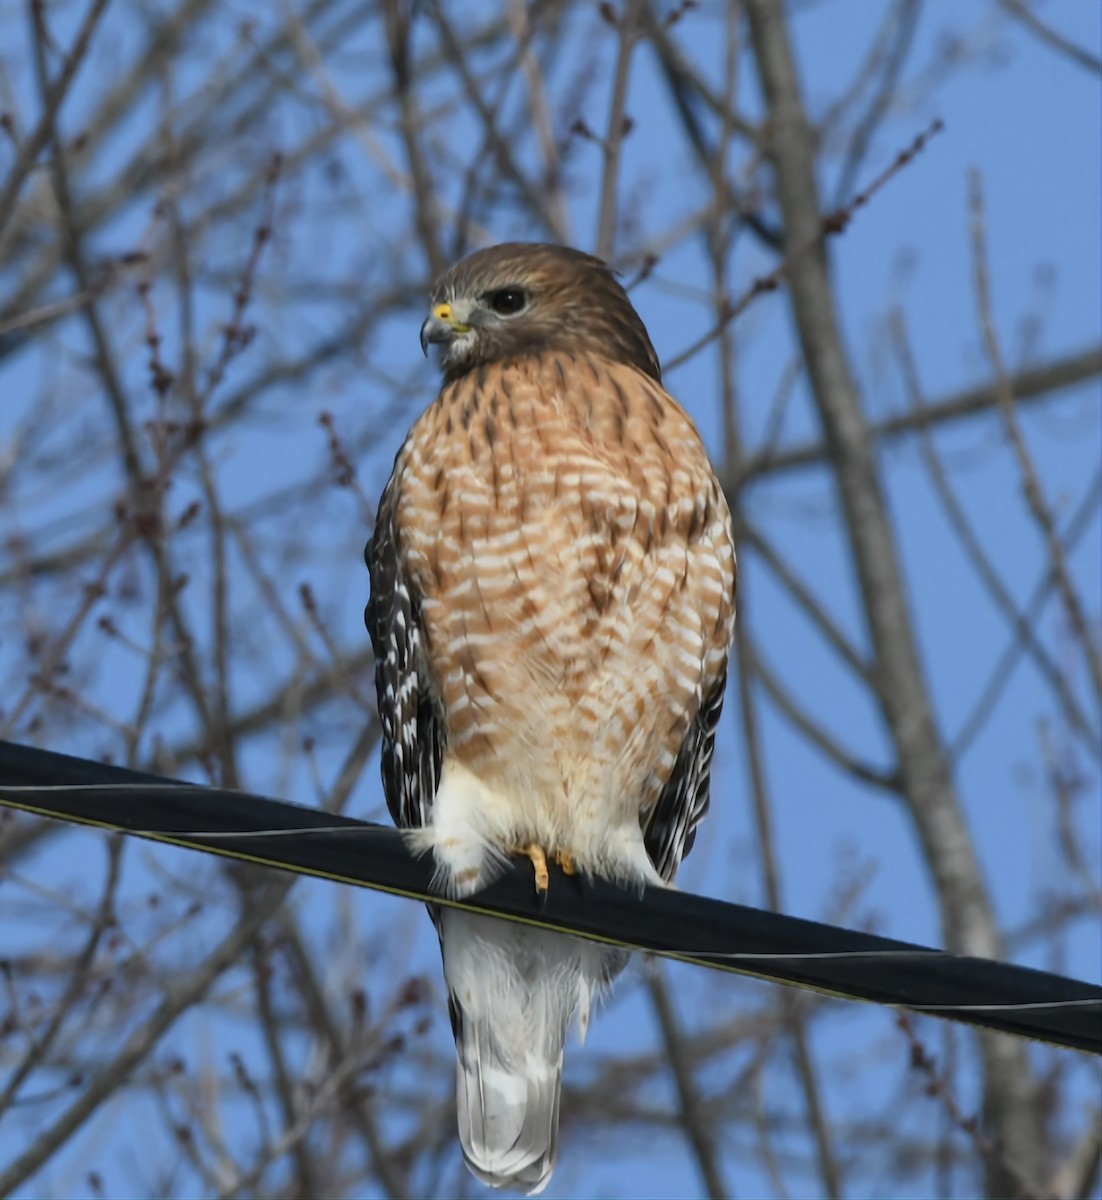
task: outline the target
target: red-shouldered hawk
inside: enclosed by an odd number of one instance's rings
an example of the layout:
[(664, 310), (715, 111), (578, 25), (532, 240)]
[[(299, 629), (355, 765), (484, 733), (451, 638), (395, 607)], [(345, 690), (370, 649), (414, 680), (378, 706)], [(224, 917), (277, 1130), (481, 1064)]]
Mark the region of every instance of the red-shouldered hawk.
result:
[[(466, 896), (488, 883), (510, 854), (526, 854), (534, 863), (537, 888), (547, 887), (547, 861), (635, 886), (671, 882), (708, 806), (710, 768), (733, 628), (736, 569), (729, 509), (692, 420), (661, 385), (659, 363), (643, 323), (606, 264), (586, 254), (550, 245), (507, 244), (474, 253), (438, 279), (420, 339), (439, 346), (444, 384), (399, 451), (367, 553), (372, 589), (366, 617), (375, 653), (385, 795), (394, 820), (434, 853), (439, 881), (449, 894)], [(459, 1134), (467, 1165), (485, 1183), (538, 1192), (554, 1167), (565, 1033), (575, 1017), (584, 1036), (592, 1000), (623, 966), (626, 956), (611, 948), (451, 909), (435, 909), (456, 1044)]]

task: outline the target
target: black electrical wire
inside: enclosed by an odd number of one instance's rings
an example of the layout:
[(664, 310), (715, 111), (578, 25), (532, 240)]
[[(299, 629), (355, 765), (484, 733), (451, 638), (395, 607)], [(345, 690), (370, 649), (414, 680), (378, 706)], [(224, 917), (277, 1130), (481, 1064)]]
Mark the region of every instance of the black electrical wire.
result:
[(432, 856), (413, 857), (397, 830), (242, 792), (190, 784), (24, 746), (0, 741), (0, 805), (44, 817), (69, 821), (425, 901), (443, 903), (714, 968), (748, 974), (850, 998), (901, 1007), (1102, 1055), (1102, 990), (1100, 986), (997, 961), (967, 957), (672, 890), (653, 888), (634, 892), (597, 879), (566, 875), (555, 868), (546, 900), (537, 899), (529, 870), (511, 870), (468, 901), (446, 901), (432, 890)]

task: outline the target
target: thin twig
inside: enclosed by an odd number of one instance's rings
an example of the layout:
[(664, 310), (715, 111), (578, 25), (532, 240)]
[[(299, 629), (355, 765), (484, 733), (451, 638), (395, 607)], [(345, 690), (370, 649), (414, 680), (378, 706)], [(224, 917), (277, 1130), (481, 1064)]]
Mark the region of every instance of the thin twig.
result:
[(742, 515), (736, 518), (737, 537), (753, 548), (842, 659), (865, 684), (875, 690), (877, 683), (874, 668), (858, 652), (836, 623), (819, 599), (781, 556), (775, 545), (767, 539)]
[[(85, 60), (92, 37), (107, 7), (109, 0), (93, 0), (83, 21), (62, 69), (57, 78), (43, 89), (41, 114), (35, 128), (22, 142), (16, 159), (9, 170), (3, 190), (0, 194), (0, 232), (14, 213), (19, 193), (26, 178), (54, 132), (59, 111), (79, 68)], [(32, 0), (32, 6), (37, 8), (44, 0)]]
[[(326, 1048), (328, 1059), (334, 1068), (349, 1058), (348, 1040), (330, 1006), (298, 926), (287, 917), (282, 923), (285, 948), (291, 963), (294, 978), (313, 1026)], [(346, 1086), (338, 1093), (343, 1113), (357, 1128), (367, 1148), (373, 1170), (378, 1176), (389, 1198), (400, 1200), (410, 1194), (400, 1166), (400, 1156), (387, 1146), (382, 1136), (372, 1101), (360, 1088)]]
[(1102, 59), (1084, 48), (1072, 42), (1045, 23), (1037, 16), (1028, 0), (999, 0), (1000, 5), (1006, 12), (1025, 26), (1053, 50), (1095, 75), (1102, 75)]
[[(962, 723), (952, 748), (953, 755), (958, 757), (962, 750), (976, 735), (988, 717), (1007, 680), (1020, 659), (1025, 647), (1023, 640), (1015, 634), (997, 661), (968, 716)], [(1099, 501), (1102, 496), (1102, 469), (1099, 469), (1068, 523), (1063, 539), (1066, 550), (1070, 553), (1090, 528), (1095, 518)], [(1046, 569), (1034, 588), (1023, 614), (1026, 624), (1032, 628), (1036, 624), (1052, 590), (1053, 580), (1051, 570)], [(1095, 758), (1102, 758), (1102, 741), (1096, 729), (1092, 729), (1082, 737)]]
[(46, 1059), (66, 1020), (73, 1016), (73, 1010), (88, 985), (93, 964), (105, 933), (114, 925), (116, 896), (124, 847), (123, 840), (117, 837), (107, 843), (108, 869), (101, 900), (84, 947), (71, 964), (68, 980), (55, 1005), (54, 1014), (43, 1033), (35, 1038), (29, 1050), (12, 1072), (0, 1096), (0, 1115), (8, 1110), (28, 1076)]
[[(771, 800), (766, 781), (764, 756), (758, 732), (756, 700), (753, 692), (756, 670), (748, 632), (746, 582), (742, 583), (738, 600), (740, 612), (734, 633), (743, 742), (747, 755), (754, 806), (755, 821), (769, 905), (776, 911), (782, 911), (780, 873), (773, 831)], [(721, 148), (711, 168), (717, 202), (716, 217), (709, 240), (715, 303), (721, 313), (728, 290), (728, 267), (731, 236), (730, 224), (723, 219), (724, 200), (728, 194), (727, 159), (735, 133), (742, 20), (741, 4), (731, 3), (727, 9), (724, 125)], [(818, 1068), (809, 1041), (804, 1010), (797, 999), (785, 992), (779, 1001), (802, 1087), (808, 1122), (815, 1144), (818, 1165), (825, 1193), (841, 1200), (843, 1193), (842, 1177), (823, 1100)], [(720, 336), (719, 351), (727, 469), (736, 473), (744, 455), (735, 364), (736, 331), (728, 325)], [(848, 646), (820, 606), (797, 585), (797, 598), (807, 600), (845, 658)], [(740, 552), (745, 540), (745, 527), (736, 497), (732, 504), (737, 542)], [(765, 1157), (773, 1170), (771, 1147), (768, 1138), (764, 1139)]]
[(878, 126), (887, 112), (897, 92), (898, 81), (909, 52), (915, 41), (914, 35), (922, 5), (920, 0), (898, 0), (888, 19), (894, 24), (893, 35), (875, 91), (850, 140), (834, 194), (835, 206), (843, 205), (853, 186)]
[(598, 226), (595, 248), (596, 256), (610, 262), (614, 252), (618, 217), (620, 168), (623, 143), (631, 128), (630, 119), (626, 113), (626, 103), (632, 57), (641, 34), (638, 18), (639, 0), (625, 0), (624, 8), (616, 21), (619, 31), (619, 40), (606, 133), (603, 143), (604, 165), (600, 192)]
[(1008, 1148), (999, 1146), (986, 1134), (977, 1116), (965, 1116), (957, 1101), (949, 1081), (938, 1072), (936, 1060), (931, 1056), (915, 1032), (913, 1021), (908, 1014), (901, 1012), (896, 1015), (896, 1023), (910, 1045), (912, 1068), (925, 1078), (927, 1095), (938, 1100), (955, 1127), (971, 1140), (982, 1157), (992, 1162), (1000, 1172), (1013, 1180), (1020, 1200), (1039, 1200), (1042, 1193), (1040, 1187), (1027, 1179), (1015, 1163)]
[[(884, 447), (921, 429), (951, 425), (998, 408), (999, 400), (996, 384), (986, 384), (927, 402), (921, 415), (910, 411), (891, 416), (870, 426), (870, 434)], [(1098, 378), (1102, 373), (1102, 345), (1097, 345), (1036, 367), (1023, 370), (1011, 378), (1011, 387), (1019, 409), (1027, 401), (1035, 403), (1048, 400), (1053, 393)], [(783, 449), (763, 452), (748, 458), (739, 477), (731, 484), (739, 486), (763, 477), (775, 478), (790, 472), (830, 462), (830, 448), (821, 440)]]
[[(922, 456), (951, 525), (964, 551), (996, 607), (1000, 610), (1054, 691), (1070, 723), (1089, 739), (1094, 737), (1093, 729), (1083, 715), (1063, 673), (1036, 636), (1032, 623), (1018, 609), (1013, 598), (999, 576), (949, 482), (932, 436), (927, 427), (920, 427), (919, 444)], [(916, 364), (902, 314), (896, 310), (889, 319), (892, 338), (911, 409), (917, 416), (926, 411)], [(979, 728), (969, 724), (969, 739), (956, 739), (953, 745), (953, 758), (959, 760)]]
[(391, 70), (400, 109), (400, 126), (410, 173), (418, 237), (431, 274), (436, 277), (446, 265), (441, 245), (440, 224), (435, 187), (426, 155), (420, 137), (420, 121), (414, 89), (415, 78), (411, 50), (411, 38), (416, 8), (409, 0), (385, 0), (384, 9)]
[(806, 739), (838, 767), (860, 781), (888, 792), (897, 793), (900, 787), (900, 780), (897, 773), (876, 768), (860, 760), (845, 748), (816, 721), (806, 711), (783, 685), (754, 648), (748, 644), (746, 650), (763, 685), (778, 708)]
[(788, 254), (773, 271), (757, 278), (738, 300), (725, 306), (718, 321), (712, 328), (665, 364), (667, 374), (687, 362), (718, 337), (724, 327), (736, 319), (761, 295), (776, 290), (798, 262), (823, 245), (828, 238), (843, 233), (859, 210), (868, 204), (884, 186), (919, 155), (930, 140), (944, 129), (944, 123), (939, 119), (934, 121), (906, 148), (898, 153), (892, 163), (845, 206), (821, 217), (817, 233)]
[(264, 176), (264, 185), (261, 197), (261, 216), (254, 230), (249, 253), (246, 257), (234, 289), (230, 318), (223, 327), (220, 352), (203, 386), (196, 395), (193, 404), (196, 420), (203, 420), (211, 399), (223, 380), (230, 364), (245, 350), (252, 340), (255, 330), (244, 321), (253, 295), (257, 273), (261, 259), (272, 238), (275, 218), (275, 191), (283, 165), (283, 155), (276, 153), (270, 156)]
[(112, 574), (134, 542), (134, 531), (127, 525), (118, 533), (114, 545), (104, 554), (95, 577), (82, 586), (80, 598), (68, 620), (54, 639), (39, 651), (37, 669), (28, 682), (27, 686), (8, 712), (4, 713), (4, 721), (0, 731), (12, 736), (39, 689), (50, 686), (54, 672), (61, 666), (67, 652), (93, 610), (107, 592), (107, 585)]
[(732, 1194), (723, 1173), (712, 1130), (702, 1108), (693, 1068), (687, 1058), (680, 1026), (667, 985), (662, 964), (656, 961), (650, 964), (647, 984), (679, 1098), (681, 1123), (692, 1146), (705, 1188), (705, 1194), (712, 1200), (727, 1200)]
[(96, 297), (105, 294), (118, 279), (108, 273), (92, 291), (81, 292), (47, 304), (0, 322), (0, 337), (38, 325), (49, 323), (78, 311)]
[[(203, 726), (210, 728), (211, 718), (200, 673), (178, 595), (176, 576), (171, 566), (163, 530), (163, 499), (167, 478), (149, 480), (146, 476), (129, 415), (129, 401), (95, 299), (82, 310), (95, 350), (96, 362), (119, 440), (131, 505), (130, 522), (151, 555), (170, 601), (169, 609), (176, 636), (184, 680)], [(67, 259), (81, 291), (92, 291), (83, 246), (83, 235), (70, 185), (65, 148), (55, 122), (51, 127), (53, 146), (53, 177)], [(45, 53), (49, 38), (40, 1), (32, 4), (35, 29), (34, 56), (40, 91), (47, 91)]]
[(558, 231), (559, 239), (565, 244), (571, 244), (569, 204), (564, 186), (561, 158), (554, 130), (542, 67), (532, 48), (532, 33), (528, 10), (522, 0), (507, 0), (507, 16), (518, 45), (522, 47), (521, 65), (527, 85), (528, 108), (532, 126), (536, 132), (544, 162), (543, 185), (547, 192), (547, 204), (551, 226)]
[(562, 216), (564, 208), (554, 202), (559, 193), (546, 194), (542, 183), (534, 184), (523, 171), (517, 159), (514, 148), (498, 129), (498, 117), (493, 106), (484, 99), (478, 82), (471, 68), (463, 45), (446, 14), (446, 5), (437, 2), (432, 9), (442, 44), (460, 76), (468, 100), (482, 122), (488, 145), (493, 154), (499, 176), (512, 181), (519, 191), (529, 211), (540, 219), (553, 240), (563, 242), (567, 240), (568, 230)]
[(1045, 777), (1056, 812), (1056, 840), (1068, 874), (1079, 881), (1081, 892), (1098, 910), (1102, 911), (1102, 887), (1081, 844), (1081, 834), (1075, 827), (1074, 817), (1075, 801), (1083, 791), (1084, 782), (1074, 765), (1069, 765), (1070, 754), (1061, 755), (1053, 742), (1053, 735), (1048, 722), (1041, 719), (1038, 731)]
[(1041, 533), (1047, 549), (1056, 585), (1065, 607), (1070, 625), (1078, 639), (1092, 677), (1098, 698), (1102, 703), (1102, 653), (1089, 628), (1081, 600), (1072, 580), (1063, 547), (1018, 419), (1014, 399), (996, 331), (991, 297), (982, 178), (977, 170), (970, 174), (970, 203), (974, 280), (981, 327), (988, 356), (995, 375), (1000, 412), (1023, 478), (1023, 488), (1029, 509)]
[[(283, 1032), (273, 1004), (271, 970), (268, 956), (255, 941), (251, 948), (254, 988), (257, 1004), (257, 1016), (274, 1077), (275, 1091), (279, 1103), (285, 1131), (295, 1127), (301, 1117), (300, 1107), (296, 1102), (294, 1086), (284, 1051)], [(291, 1148), (294, 1163), (296, 1193), (304, 1198), (320, 1196), (320, 1187), (313, 1168), (313, 1157), (300, 1139)], [(274, 1158), (269, 1151), (266, 1161), (271, 1162)]]
[(170, 992), (149, 1019), (132, 1032), (120, 1050), (100, 1066), (80, 1096), (50, 1126), (38, 1130), (34, 1140), (0, 1175), (0, 1195), (9, 1195), (35, 1174), (98, 1112), (105, 1101), (129, 1080), (133, 1069), (143, 1061), (179, 1018), (202, 998), (222, 973), (235, 965), (264, 923), (268, 921), (294, 882), (294, 876), (276, 879), (259, 895), (235, 927), (200, 965), (184, 975), (178, 987)]

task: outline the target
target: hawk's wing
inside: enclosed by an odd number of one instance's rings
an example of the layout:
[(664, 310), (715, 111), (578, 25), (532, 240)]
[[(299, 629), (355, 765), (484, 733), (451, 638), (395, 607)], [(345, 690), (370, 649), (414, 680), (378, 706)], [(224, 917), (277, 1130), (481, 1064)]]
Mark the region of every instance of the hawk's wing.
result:
[(710, 802), (710, 775), (716, 731), (724, 700), (726, 673), (724, 669), (706, 696), (682, 743), (674, 768), (646, 822), (644, 833), (644, 843), (648, 855), (662, 879), (668, 883), (673, 879), (683, 858), (692, 848), (697, 827), (705, 816)]
[(382, 734), (381, 767), (385, 798), (393, 820), (399, 827), (420, 827), (429, 824), (429, 815), (439, 780), (445, 744), (445, 726), (425, 673), (419, 595), (404, 571), (396, 519), (397, 487), (393, 475), (382, 495), (373, 537), (364, 552), (371, 578), (371, 593), (365, 616), (375, 658), (375, 677)]

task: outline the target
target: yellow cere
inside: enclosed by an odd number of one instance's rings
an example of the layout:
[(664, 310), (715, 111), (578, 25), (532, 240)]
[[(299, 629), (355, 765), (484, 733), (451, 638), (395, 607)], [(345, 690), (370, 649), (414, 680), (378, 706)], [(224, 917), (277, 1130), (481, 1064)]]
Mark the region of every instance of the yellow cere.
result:
[(452, 306), (445, 302), (435, 306), (432, 311), (435, 317), (452, 325), (455, 330), (460, 333), (464, 333), (469, 332), (471, 326), (460, 323), (454, 317)]

